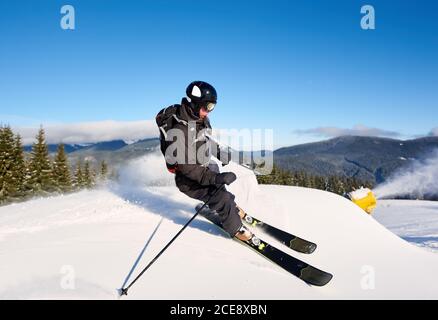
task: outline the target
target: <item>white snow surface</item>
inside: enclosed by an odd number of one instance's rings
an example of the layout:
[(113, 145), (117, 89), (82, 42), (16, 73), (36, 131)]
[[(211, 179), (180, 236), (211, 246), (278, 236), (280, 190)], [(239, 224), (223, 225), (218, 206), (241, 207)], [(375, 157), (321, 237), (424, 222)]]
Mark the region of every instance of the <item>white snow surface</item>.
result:
[(380, 200), (374, 214), (375, 218), (393, 232), (410, 243), (426, 249), (430, 251), (438, 253), (438, 202), (434, 201), (406, 200)]
[[(318, 243), (318, 249), (311, 255), (297, 253), (272, 240), (275, 246), (309, 263), (334, 274), (333, 280), (325, 287), (312, 287), (225, 235), (220, 229), (201, 217), (196, 219), (129, 291), (129, 295), (120, 299), (406, 299), (438, 299), (438, 255), (408, 243), (390, 231), (347, 199), (328, 192), (297, 187), (257, 185), (253, 172), (230, 164), (222, 169), (235, 171), (239, 179), (228, 188), (236, 195), (237, 203), (253, 215), (283, 229)], [(163, 184), (155, 182), (165, 166), (153, 159), (146, 160), (151, 166), (153, 183), (141, 182), (141, 178), (149, 174), (139, 160), (126, 169), (122, 185), (32, 201), (0, 207), (0, 299), (118, 299), (117, 288), (121, 287), (141, 251), (146, 248), (130, 280), (148, 263), (194, 213), (194, 207), (198, 202), (182, 194), (168, 180)], [(129, 175), (138, 177), (134, 183), (129, 183)], [(259, 233), (261, 238), (272, 239)], [(397, 206), (391, 202), (384, 203)]]

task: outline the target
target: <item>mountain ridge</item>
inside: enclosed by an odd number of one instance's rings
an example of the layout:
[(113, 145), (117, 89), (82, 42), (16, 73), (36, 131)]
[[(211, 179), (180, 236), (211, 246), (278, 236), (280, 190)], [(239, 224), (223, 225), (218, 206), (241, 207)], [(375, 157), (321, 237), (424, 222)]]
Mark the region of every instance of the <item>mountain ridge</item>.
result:
[[(283, 169), (293, 171), (303, 171), (311, 175), (324, 176), (338, 175), (348, 177), (353, 177), (375, 183), (380, 183), (384, 181), (396, 170), (416, 160), (427, 157), (428, 153), (438, 148), (438, 137), (432, 136), (403, 140), (371, 136), (350, 136), (337, 137), (320, 141), (279, 148), (273, 151), (269, 151), (265, 154), (273, 154), (274, 164)], [(118, 166), (125, 161), (156, 151), (159, 145), (159, 138), (149, 138), (130, 143), (120, 140), (106, 141), (87, 145), (71, 144), (65, 144), (66, 151), (72, 164), (77, 161), (85, 159), (98, 162), (104, 160), (112, 166)], [(49, 145), (49, 152), (56, 153), (57, 145)], [(246, 159), (250, 159), (251, 152), (239, 152)], [(26, 146), (26, 151), (30, 152), (30, 147)]]
[(312, 174), (324, 176), (335, 175), (341, 175), (351, 177), (356, 177), (361, 179), (379, 183), (384, 181), (394, 171), (410, 162), (427, 157), (429, 153), (438, 147), (438, 137), (427, 137), (405, 140), (367, 136), (342, 136), (326, 140), (281, 148), (274, 151), (274, 163), (283, 169), (294, 171), (301, 170)]

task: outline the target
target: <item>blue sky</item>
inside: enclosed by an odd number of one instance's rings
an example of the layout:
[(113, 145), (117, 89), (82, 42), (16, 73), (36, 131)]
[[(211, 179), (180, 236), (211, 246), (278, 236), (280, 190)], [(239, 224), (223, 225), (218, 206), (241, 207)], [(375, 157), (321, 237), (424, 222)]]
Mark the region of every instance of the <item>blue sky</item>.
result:
[[(218, 106), (211, 116), (212, 125), (222, 128), (274, 128), (276, 146), (312, 141), (343, 133), (368, 133), (404, 138), (426, 135), (438, 127), (438, 3), (432, 0), (380, 1), (339, 0), (335, 1), (160, 1), (125, 1), (101, 0), (63, 2), (65, 1), (0, 1), (0, 121), (19, 127), (37, 123), (71, 123), (108, 120), (129, 121), (152, 119), (161, 107), (179, 102), (188, 83), (194, 80), (204, 80), (214, 84), (219, 94)], [(72, 4), (76, 11), (76, 30), (62, 30), (59, 25), (61, 17), (60, 8), (65, 4)], [(374, 5), (376, 13), (376, 30), (361, 30), (361, 7), (366, 4)]]

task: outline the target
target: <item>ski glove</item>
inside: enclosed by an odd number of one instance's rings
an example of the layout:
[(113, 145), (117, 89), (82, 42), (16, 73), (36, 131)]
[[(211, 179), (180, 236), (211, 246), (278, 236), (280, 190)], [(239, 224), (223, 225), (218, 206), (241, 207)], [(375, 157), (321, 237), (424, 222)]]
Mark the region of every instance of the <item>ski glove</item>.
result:
[(236, 180), (237, 177), (236, 176), (233, 172), (224, 172), (226, 173), (221, 173), (216, 175), (215, 182), (216, 184), (220, 184), (220, 185), (224, 184), (229, 185)]

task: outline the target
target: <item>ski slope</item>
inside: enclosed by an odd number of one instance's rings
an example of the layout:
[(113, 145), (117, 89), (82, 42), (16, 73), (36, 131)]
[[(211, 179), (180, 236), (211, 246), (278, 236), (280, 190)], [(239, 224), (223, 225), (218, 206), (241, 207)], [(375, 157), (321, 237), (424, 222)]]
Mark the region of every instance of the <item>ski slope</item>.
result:
[[(309, 286), (235, 241), (230, 240), (222, 231), (203, 218), (197, 218), (130, 290), (128, 296), (121, 299), (407, 299), (438, 299), (438, 255), (404, 241), (349, 201), (337, 195), (317, 190), (282, 186), (258, 186), (252, 173), (240, 167), (231, 165), (224, 168), (236, 172), (238, 179), (229, 189), (236, 194), (237, 203), (258, 218), (318, 243), (318, 249), (311, 255), (296, 253), (272, 241), (274, 245), (317, 267), (335, 274), (333, 280), (324, 287)], [(131, 279), (138, 273), (173, 236), (192, 215), (197, 202), (180, 193), (172, 183), (157, 157), (134, 161), (123, 173), (120, 185), (63, 196), (33, 200), (0, 208), (0, 299), (118, 299), (116, 289), (121, 287), (141, 251), (145, 250)], [(145, 181), (153, 181), (153, 185), (145, 186)], [(260, 238), (270, 239), (260, 234)]]
[(394, 233), (409, 242), (413, 244), (426, 249), (430, 251), (438, 253), (438, 202), (434, 201), (404, 200), (381, 200), (373, 215), (376, 219)]

